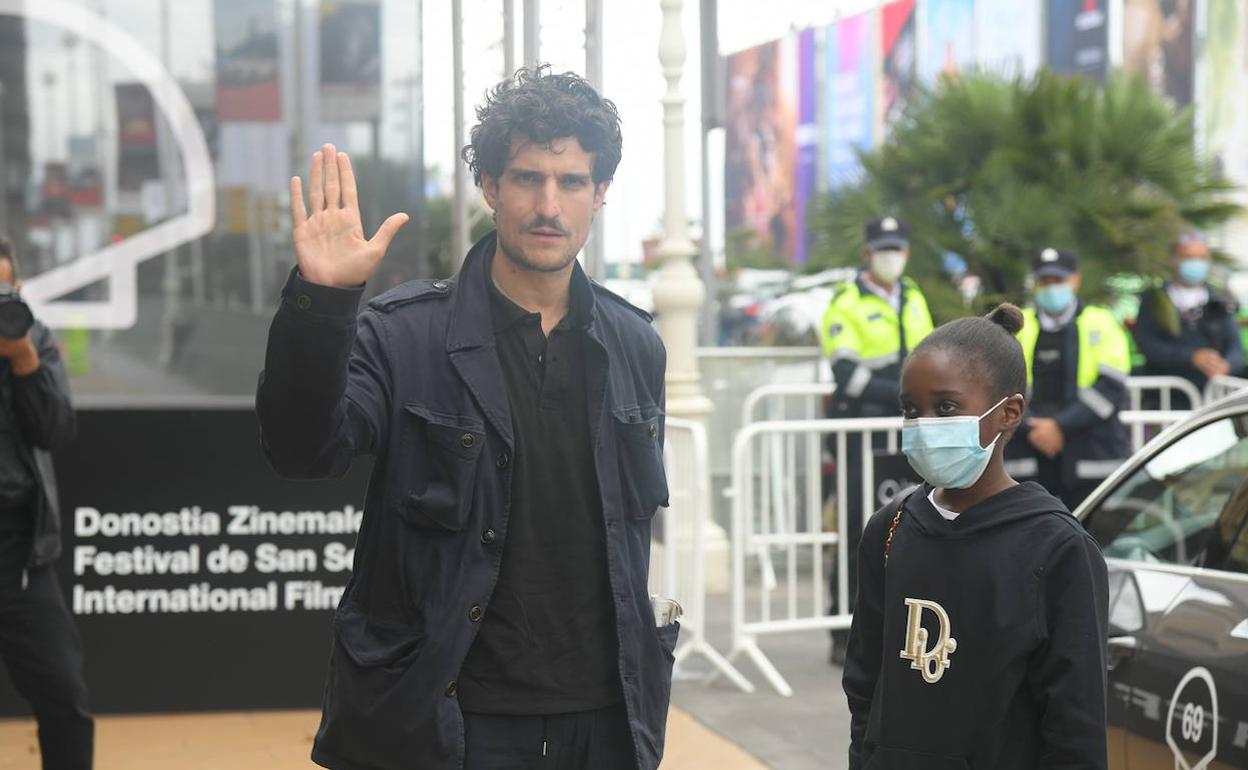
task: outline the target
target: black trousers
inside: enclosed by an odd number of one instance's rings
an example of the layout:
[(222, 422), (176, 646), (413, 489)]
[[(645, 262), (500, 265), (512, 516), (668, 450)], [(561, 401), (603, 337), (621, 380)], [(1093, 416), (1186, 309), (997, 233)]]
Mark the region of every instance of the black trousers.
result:
[(22, 573), (30, 548), (30, 536), (0, 531), (0, 655), (18, 692), (30, 703), (38, 724), (38, 734), (44, 770), (91, 770), (93, 759), (94, 724), (87, 708), (87, 691), (83, 671), (83, 652), (81, 640), (52, 568), (44, 567), (29, 571), (24, 589)]
[(592, 711), (542, 716), (464, 714), (465, 736), (465, 755), (464, 770), (635, 770), (637, 761), (625, 708), (622, 704)]
[[(858, 553), (864, 525), (862, 471), (862, 463), (872, 461), (871, 457), (864, 458), (860, 437), (856, 435), (847, 438), (846, 456), (837, 458), (836, 473), (827, 479), (828, 487), (825, 496), (835, 495), (838, 488), (837, 474), (846, 474), (846, 516), (848, 575), (848, 611), (852, 612), (855, 606), (858, 575)], [(839, 570), (834, 559), (829, 578), (830, 613), (835, 614), (841, 611), (839, 604)], [(836, 444), (834, 435), (829, 442), (831, 449), (835, 454)], [(834, 633), (845, 637), (848, 630)]]

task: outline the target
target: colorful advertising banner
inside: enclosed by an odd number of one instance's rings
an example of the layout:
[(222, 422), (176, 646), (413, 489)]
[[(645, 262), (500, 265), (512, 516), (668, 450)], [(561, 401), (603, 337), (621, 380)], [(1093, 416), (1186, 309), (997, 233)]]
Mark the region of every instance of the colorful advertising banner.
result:
[(1221, 174), (1242, 185), (1248, 185), (1248, 106), (1244, 97), (1248, 90), (1248, 0), (1208, 0), (1201, 58), (1203, 70), (1197, 104), (1202, 150)]
[(381, 110), (380, 88), (381, 82), (381, 9), (378, 0), (320, 0), (320, 117), (327, 122), (365, 122), (379, 118)]
[(1089, 77), (1098, 82), (1104, 82), (1108, 65), (1108, 0), (1050, 0), (1047, 9), (1047, 64), (1055, 71), (1065, 74), (1079, 74)]
[(730, 55), (727, 59), (726, 73), (725, 190), (725, 228), (730, 237), (744, 232), (752, 250), (764, 251), (786, 259), (795, 259), (797, 130), (798, 124), (797, 37), (789, 37)]
[(988, 71), (1008, 75), (1029, 75), (1041, 66), (1043, 34), (1042, 4), (1031, 0), (993, 0), (975, 3), (975, 40), (976, 58), (980, 66)]
[(216, 54), (217, 80), (216, 89), (217, 117), (219, 121), (276, 122), (281, 120), (281, 97), (279, 83), (279, 55), (277, 10), (273, 0), (214, 0), (213, 13), (217, 49)]
[(899, 118), (915, 85), (917, 52), (915, 0), (897, 0), (881, 6), (881, 45), (882, 73), (880, 114), (885, 129)]
[(806, 263), (809, 240), (809, 228), (807, 224), (807, 207), (816, 188), (818, 173), (819, 131), (817, 105), (816, 49), (815, 30), (809, 29), (799, 32), (797, 41), (798, 121), (797, 135), (796, 182), (794, 260), (798, 265)]
[(1144, 77), (1154, 92), (1165, 96), (1176, 106), (1182, 107), (1191, 103), (1193, 92), (1193, 8), (1196, 0), (1123, 0), (1123, 71)]
[(873, 144), (874, 126), (875, 78), (874, 37), (876, 18), (874, 14), (863, 14), (842, 20), (827, 27), (825, 38), (824, 73), (827, 135), (826, 168), (828, 186), (834, 188), (856, 182), (862, 169), (856, 151), (869, 149)]
[(923, 15), (923, 34), (922, 57), (920, 61), (920, 75), (925, 82), (933, 83), (942, 75), (951, 75), (974, 63), (975, 5), (974, 0), (925, 0), (921, 7)]

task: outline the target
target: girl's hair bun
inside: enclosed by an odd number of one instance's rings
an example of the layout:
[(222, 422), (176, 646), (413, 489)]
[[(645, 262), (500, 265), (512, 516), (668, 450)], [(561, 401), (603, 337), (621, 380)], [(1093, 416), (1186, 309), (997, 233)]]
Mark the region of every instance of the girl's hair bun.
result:
[(1002, 327), (1011, 335), (1015, 335), (1022, 329), (1024, 322), (1023, 312), (1015, 305), (1003, 302), (986, 315), (986, 319)]

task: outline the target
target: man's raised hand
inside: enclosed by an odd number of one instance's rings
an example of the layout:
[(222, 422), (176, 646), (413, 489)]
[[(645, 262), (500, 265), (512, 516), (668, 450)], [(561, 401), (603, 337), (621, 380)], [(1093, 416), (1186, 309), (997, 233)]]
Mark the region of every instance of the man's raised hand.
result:
[(359, 209), (356, 183), (350, 161), (346, 153), (338, 152), (332, 144), (327, 144), (313, 155), (309, 176), (308, 209), (304, 204), (301, 178), (295, 175), (290, 181), (293, 247), (300, 272), (306, 280), (319, 284), (343, 288), (359, 286), (366, 282), (382, 259), (393, 238), (409, 218), (405, 213), (395, 213), (385, 220), (371, 239), (365, 239)]

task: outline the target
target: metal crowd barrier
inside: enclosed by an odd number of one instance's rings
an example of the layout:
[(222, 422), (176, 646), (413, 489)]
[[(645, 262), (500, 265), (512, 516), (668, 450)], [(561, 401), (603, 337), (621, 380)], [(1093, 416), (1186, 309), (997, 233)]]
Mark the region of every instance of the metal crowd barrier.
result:
[(1205, 390), (1205, 403), (1210, 403), (1238, 391), (1248, 388), (1248, 378), (1229, 376), (1215, 376), (1208, 381)]
[[(797, 419), (750, 422), (735, 437), (732, 448), (732, 648), (727, 661), (746, 655), (780, 695), (791, 696), (792, 688), (759, 647), (758, 639), (769, 634), (849, 628), (853, 616), (847, 611), (849, 596), (847, 509), (848, 473), (836, 473), (836, 530), (825, 532), (822, 481), (822, 457), (827, 437), (833, 437), (835, 458), (846, 457), (851, 442), (858, 441), (863, 458), (871, 458), (876, 445), (895, 445), (902, 422), (898, 417), (851, 419)], [(891, 479), (876, 479), (874, 462), (861, 463), (862, 514), (864, 524), (877, 507), (877, 501), (901, 491)], [(1160, 429), (1184, 417), (1188, 412), (1125, 410), (1119, 417), (1134, 433)], [(830, 614), (826, 595), (825, 556), (835, 555), (838, 614)]]
[[(760, 407), (765, 410), (762, 419), (819, 419), (823, 417), (821, 400), (836, 391), (832, 383), (784, 383), (759, 387), (749, 393), (743, 402), (741, 425), (747, 425), (757, 420)], [(1187, 379), (1171, 376), (1132, 376), (1127, 379), (1128, 409), (1138, 411), (1143, 409), (1146, 395), (1155, 394), (1159, 411), (1173, 411), (1174, 395), (1181, 394), (1186, 397), (1192, 410), (1212, 399), (1207, 396), (1213, 388), (1218, 397), (1248, 386), (1248, 378), (1215, 377), (1206, 389), (1206, 397)], [(797, 399), (797, 409), (793, 409), (790, 399)]]
[(684, 612), (679, 643), (675, 651), (674, 678), (692, 678), (698, 676), (688, 668), (689, 661), (699, 655), (713, 666), (711, 674), (722, 673), (744, 692), (754, 692), (754, 686), (706, 640), (705, 523), (710, 520), (709, 459), (706, 427), (696, 421), (667, 417), (666, 422), (664, 461), (669, 485), (670, 507), (659, 512), (657, 532), (662, 534), (662, 558), (652, 562), (651, 591), (674, 599), (680, 603)]

